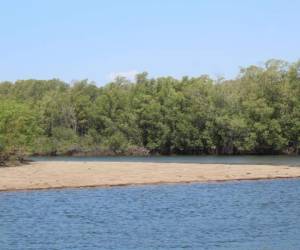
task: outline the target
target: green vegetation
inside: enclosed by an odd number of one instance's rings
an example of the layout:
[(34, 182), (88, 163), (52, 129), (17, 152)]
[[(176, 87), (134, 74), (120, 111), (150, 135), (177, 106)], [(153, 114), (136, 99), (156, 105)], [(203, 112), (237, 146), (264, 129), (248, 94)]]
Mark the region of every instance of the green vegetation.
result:
[(24, 157), (28, 151), (28, 150), (32, 148), (36, 138), (39, 134), (39, 130), (38, 125), (37, 118), (33, 112), (29, 108), (26, 104), (20, 104), (14, 101), (4, 101), (1, 97), (0, 106), (0, 165), (3, 165), (6, 161), (10, 160), (14, 160), (20, 162), (24, 161)]
[(291, 64), (276, 60), (269, 60), (264, 67), (252, 66), (242, 69), (235, 80), (213, 80), (207, 75), (194, 78), (184, 77), (180, 80), (169, 77), (149, 79), (146, 73), (138, 74), (134, 83), (120, 77), (103, 87), (96, 87), (94, 83), (85, 80), (69, 85), (59, 80), (28, 80), (0, 83), (0, 161), (3, 162), (10, 157), (22, 157), (26, 154), (39, 154), (44, 155), (69, 154), (146, 154), (146, 152), (164, 154), (260, 154), (299, 153), (300, 143), (300, 62)]

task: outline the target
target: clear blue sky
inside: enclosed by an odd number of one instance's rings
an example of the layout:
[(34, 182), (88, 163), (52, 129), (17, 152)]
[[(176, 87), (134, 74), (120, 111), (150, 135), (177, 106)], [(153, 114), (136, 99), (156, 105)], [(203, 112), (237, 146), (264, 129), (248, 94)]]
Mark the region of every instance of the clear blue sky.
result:
[(195, 76), (207, 73), (214, 77), (222, 76), (231, 77), (239, 72), (239, 67), (251, 64), (260, 64), (268, 59), (275, 58), (296, 62), (300, 57), (300, 0), (281, 1), (277, 0), (159, 0), (37, 0), (0, 0), (0, 80), (11, 80), (33, 78), (43, 79), (56, 78), (69, 81), (88, 78), (102, 85), (119, 72), (132, 76), (133, 72), (148, 71), (151, 76), (171, 75), (177, 77), (185, 75)]

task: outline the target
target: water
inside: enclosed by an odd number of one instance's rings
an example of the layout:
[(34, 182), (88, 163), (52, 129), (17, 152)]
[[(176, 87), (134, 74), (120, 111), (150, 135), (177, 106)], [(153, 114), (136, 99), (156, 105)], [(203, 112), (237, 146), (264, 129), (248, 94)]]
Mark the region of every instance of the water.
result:
[(0, 250), (18, 249), (22, 250), (33, 249), (45, 250), (68, 249), (147, 249), (260, 249), (300, 249), (300, 180), (274, 180), (270, 181), (237, 182), (205, 184), (164, 185), (114, 188), (76, 189), (38, 191), (24, 192), (0, 192)]
[(281, 155), (273, 156), (268, 156), (160, 156), (138, 157), (116, 157), (118, 156), (112, 157), (32, 157), (33, 160), (42, 161), (99, 161), (122, 162), (147, 162), (184, 163), (209, 163), (214, 164), (218, 163), (223, 164), (262, 164), (283, 165), (300, 166), (300, 156), (287, 156)]

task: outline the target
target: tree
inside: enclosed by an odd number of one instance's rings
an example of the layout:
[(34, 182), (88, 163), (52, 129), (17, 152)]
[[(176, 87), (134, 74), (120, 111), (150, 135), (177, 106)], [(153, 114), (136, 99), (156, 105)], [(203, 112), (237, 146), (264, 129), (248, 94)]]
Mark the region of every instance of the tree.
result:
[(19, 160), (23, 160), (24, 155), (29, 154), (32, 150), (35, 139), (39, 134), (40, 130), (37, 124), (37, 118), (30, 110), (28, 106), (12, 101), (5, 101), (1, 100), (0, 103), (0, 161), (3, 163), (5, 159), (7, 159), (13, 156)]

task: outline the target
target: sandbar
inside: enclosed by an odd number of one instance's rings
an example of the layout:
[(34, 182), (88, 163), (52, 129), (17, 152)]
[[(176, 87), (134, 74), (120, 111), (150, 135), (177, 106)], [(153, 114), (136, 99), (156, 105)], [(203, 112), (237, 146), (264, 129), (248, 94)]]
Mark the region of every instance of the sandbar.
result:
[(233, 181), (270, 179), (283, 178), (300, 178), (300, 167), (287, 166), (283, 165), (241, 165), (219, 164), (170, 163), (120, 162), (107, 162), (51, 161), (39, 162), (33, 162), (27, 165), (15, 167), (0, 168), (0, 191), (28, 190), (70, 188), (95, 187), (105, 187), (135, 185), (187, 183), (202, 182)]

